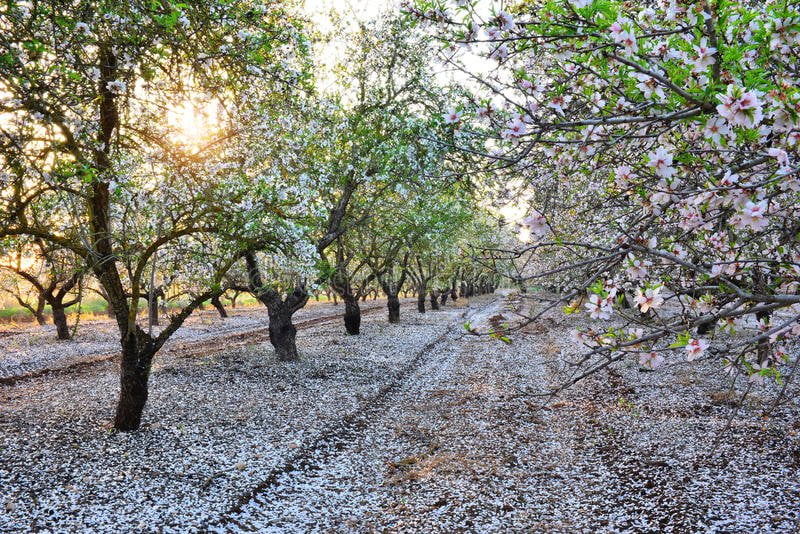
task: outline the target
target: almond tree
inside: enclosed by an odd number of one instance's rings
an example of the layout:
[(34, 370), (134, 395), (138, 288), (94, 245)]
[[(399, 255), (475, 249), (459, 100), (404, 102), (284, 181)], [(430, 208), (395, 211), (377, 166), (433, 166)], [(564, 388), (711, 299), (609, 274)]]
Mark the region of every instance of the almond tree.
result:
[(44, 310), (46, 305), (50, 306), (53, 323), (56, 327), (58, 340), (67, 340), (72, 338), (67, 320), (66, 309), (80, 302), (82, 294), (83, 270), (75, 256), (68, 251), (52, 247), (40, 239), (36, 239), (31, 242), (26, 242), (15, 239), (12, 247), (6, 247), (6, 258), (0, 265), (0, 269), (9, 272), (30, 286), (30, 290), (25, 292), (35, 295), (36, 305), (30, 303), (16, 285), (16, 292), (8, 288), (2, 288), (12, 294), (21, 306), (29, 310), (40, 324), (45, 324)]
[(342, 67), (338, 77), (340, 93), (321, 98), (318, 111), (305, 136), (308, 167), (302, 178), (318, 194), (309, 207), (312, 232), (320, 262), (321, 282), (328, 284), (345, 302), (345, 323), (348, 334), (358, 334), (360, 322), (359, 299), (374, 275), (368, 272), (360, 251), (353, 248), (347, 236), (348, 232), (374, 217), (390, 216), (391, 197), (410, 184), (439, 178), (437, 171), (442, 159), (438, 145), (434, 141), (440, 130), (423, 111), (443, 93), (435, 84), (426, 61), (427, 53), (413, 33), (396, 19), (389, 18), (363, 28), (353, 37), (354, 42), (347, 56), (358, 59)]
[[(136, 1), (121, 3), (85, 0), (66, 4), (53, 1), (5, 4), (0, 19), (0, 142), (3, 171), (0, 213), (0, 236), (28, 236), (65, 249), (81, 258), (99, 281), (111, 305), (120, 334), (122, 353), (119, 400), (113, 425), (119, 430), (137, 430), (147, 398), (149, 375), (154, 355), (199, 304), (220, 292), (221, 277), (242, 250), (230, 237), (243, 233), (235, 225), (248, 217), (246, 212), (230, 217), (238, 202), (230, 192), (258, 178), (244, 174), (243, 147), (237, 144), (238, 133), (250, 129), (267, 130), (260, 111), (305, 80), (303, 54), (306, 44), (291, 13), (282, 5), (237, 1), (158, 2)], [(137, 324), (140, 297), (150, 288), (159, 260), (177, 248), (192, 250), (180, 275), (203, 276), (205, 289), (156, 333)], [(218, 126), (190, 140), (169, 118), (174, 109), (194, 105), (218, 107)], [(205, 248), (214, 239), (230, 242), (226, 253), (207, 257)], [(266, 204), (273, 190), (266, 183), (260, 195)], [(259, 89), (276, 97), (254, 99)], [(270, 220), (246, 221), (267, 228)]]
[[(799, 295), (800, 267), (797, 149), (799, 140), (800, 86), (795, 59), (800, 51), (800, 21), (797, 2), (622, 2), (602, 0), (511, 2), (504, 11), (492, 11), (470, 2), (419, 1), (404, 8), (412, 17), (438, 29), (451, 47), (448, 61), (472, 81), (473, 97), (443, 110), (443, 121), (459, 132), (453, 142), (482, 160), (495, 176), (509, 183), (517, 179), (532, 194), (526, 224), (529, 242), (504, 256), (534, 255), (538, 270), (523, 275), (527, 281), (555, 279), (566, 288), (561, 300), (570, 312), (587, 312), (598, 326), (581, 333), (588, 350), (571, 382), (633, 354), (644, 367), (654, 368), (665, 361), (664, 354), (692, 361), (704, 356), (717, 357), (729, 372), (760, 382), (769, 376), (779, 379), (791, 357), (783, 348), (800, 333)], [(477, 72), (461, 59), (467, 48), (495, 62), (496, 68), (488, 74)], [(623, 291), (633, 295), (638, 313), (625, 312)], [(603, 321), (618, 319), (624, 326), (603, 326)], [(727, 334), (745, 327), (745, 339)], [(714, 333), (714, 344), (702, 336)]]

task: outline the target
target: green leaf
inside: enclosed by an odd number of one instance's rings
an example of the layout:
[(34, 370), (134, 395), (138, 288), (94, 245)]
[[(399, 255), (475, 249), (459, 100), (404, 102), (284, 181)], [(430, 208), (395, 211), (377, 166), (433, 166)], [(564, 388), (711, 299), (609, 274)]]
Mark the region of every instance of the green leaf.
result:
[(677, 340), (673, 343), (669, 345), (669, 348), (679, 348), (687, 346), (691, 337), (688, 331), (678, 335)]

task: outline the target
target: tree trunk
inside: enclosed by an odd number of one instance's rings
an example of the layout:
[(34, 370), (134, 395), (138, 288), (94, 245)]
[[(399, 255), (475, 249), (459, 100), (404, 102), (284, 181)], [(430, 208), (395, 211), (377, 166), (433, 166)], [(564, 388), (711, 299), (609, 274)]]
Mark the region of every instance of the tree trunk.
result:
[(47, 321), (46, 317), (43, 312), (36, 312), (38, 313), (34, 313), (35, 318), (38, 324), (42, 326), (46, 325)]
[(122, 341), (122, 357), (120, 377), (120, 391), (114, 423), (114, 429), (121, 431), (131, 431), (139, 429), (143, 412), (148, 396), (148, 383), (154, 352), (152, 341), (141, 343), (135, 334), (128, 334)]
[(388, 319), (389, 323), (400, 323), (400, 301), (397, 294), (387, 293)]
[[(769, 339), (765, 339), (758, 342), (757, 347), (757, 356), (759, 365), (763, 365), (769, 358), (771, 354), (771, 345)], [(761, 311), (756, 313), (756, 318), (762, 323), (769, 324), (771, 315), (769, 312)]]
[(358, 301), (358, 299), (351, 295), (349, 296), (344, 296), (345, 306), (344, 322), (346, 330), (349, 335), (358, 335), (360, 331), (361, 316)]
[(426, 288), (424, 284), (420, 284), (417, 290), (417, 304), (419, 313), (426, 313), (425, 305), (426, 293), (427, 293)]
[(449, 291), (445, 290), (440, 293), (441, 296), (440, 299), (441, 306), (445, 306), (447, 300), (449, 296)]
[(212, 297), (211, 302), (212, 304), (219, 314), (221, 318), (227, 318), (228, 315), (218, 295), (214, 297)]
[(282, 304), (275, 304), (268, 307), (270, 341), (274, 348), (278, 360), (284, 362), (295, 361), (299, 360), (299, 355), (296, 344), (296, 335), (297, 331), (292, 322), (292, 314), (289, 308)]
[(438, 292), (435, 290), (431, 290), (429, 295), (431, 307), (432, 310), (439, 310), (440, 308), (438, 300)]
[(71, 337), (66, 315), (65, 310), (62, 306), (51, 304), (52, 310), (52, 318), (57, 330), (57, 338), (60, 340), (69, 340)]
[(153, 292), (153, 298), (148, 300), (148, 311), (149, 325), (154, 326), (159, 326), (159, 319), (158, 296)]

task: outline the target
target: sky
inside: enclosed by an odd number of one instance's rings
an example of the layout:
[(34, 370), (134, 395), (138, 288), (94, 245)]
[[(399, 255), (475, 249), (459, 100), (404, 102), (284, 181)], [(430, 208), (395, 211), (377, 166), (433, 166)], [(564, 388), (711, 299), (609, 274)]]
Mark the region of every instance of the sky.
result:
[(396, 8), (397, 3), (390, 0), (305, 0), (305, 12), (317, 22), (324, 25), (324, 21), (327, 19), (326, 15), (331, 9), (335, 9), (341, 13), (348, 13), (352, 15), (356, 21), (364, 21), (375, 16), (383, 10), (390, 8)]
[[(334, 11), (344, 16), (352, 22), (352, 27), (356, 28), (359, 22), (367, 21), (377, 16), (383, 11), (391, 9), (397, 9), (397, 2), (389, 0), (305, 0), (303, 11), (318, 29), (324, 32), (332, 30), (329, 14)], [(341, 38), (321, 46), (318, 42), (314, 46), (314, 55), (317, 68), (315, 75), (317, 87), (324, 91), (329, 88), (333, 88), (334, 81), (330, 71), (339, 61), (347, 46), (347, 39), (346, 35)]]

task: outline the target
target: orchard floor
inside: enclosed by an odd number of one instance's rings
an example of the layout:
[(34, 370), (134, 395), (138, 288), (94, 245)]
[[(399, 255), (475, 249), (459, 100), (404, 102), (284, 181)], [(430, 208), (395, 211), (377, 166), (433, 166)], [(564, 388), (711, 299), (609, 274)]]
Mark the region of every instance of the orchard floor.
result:
[(765, 418), (761, 410), (777, 393), (773, 387), (754, 387), (724, 435), (733, 398), (721, 373), (712, 363), (669, 362), (656, 372), (641, 372), (632, 360), (589, 378), (555, 398), (544, 399), (533, 394), (559, 383), (565, 359), (579, 350), (570, 337), (574, 318), (555, 315), (512, 336), (511, 344), (465, 333), (464, 322), (484, 332), (498, 312), (510, 318), (504, 297), (486, 296), (420, 316), (404, 301), (401, 325), (387, 325), (383, 312), (365, 314), (360, 337), (345, 337), (339, 321), (310, 324), (297, 335), (303, 360), (295, 365), (275, 362), (270, 344), (263, 340), (204, 351), (170, 350), (161, 355), (151, 378), (151, 394), (141, 432), (111, 433), (108, 425), (117, 389), (117, 364), (111, 361), (33, 377), (0, 388), (0, 532), (258, 531), (267, 532), (795, 532), (800, 530), (800, 397), (796, 386), (790, 387), (790, 401)]

